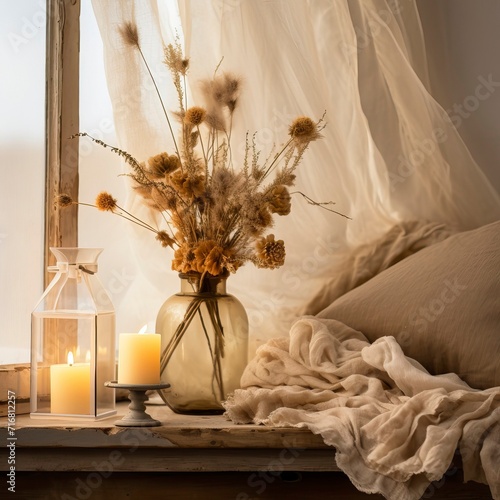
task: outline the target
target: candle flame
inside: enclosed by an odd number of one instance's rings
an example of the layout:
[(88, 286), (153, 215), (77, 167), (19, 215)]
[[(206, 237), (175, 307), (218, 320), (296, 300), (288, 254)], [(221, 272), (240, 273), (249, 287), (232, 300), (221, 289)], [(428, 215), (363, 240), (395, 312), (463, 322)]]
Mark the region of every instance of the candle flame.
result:
[(90, 362), (91, 358), (91, 354), (89, 350), (88, 349), (86, 355), (85, 360), (86, 362)]
[(67, 357), (67, 361), (68, 365), (72, 366), (74, 363), (74, 357), (72, 351), (69, 351)]
[(147, 328), (147, 324), (145, 324), (139, 331), (138, 333), (140, 334), (144, 334), (146, 332)]

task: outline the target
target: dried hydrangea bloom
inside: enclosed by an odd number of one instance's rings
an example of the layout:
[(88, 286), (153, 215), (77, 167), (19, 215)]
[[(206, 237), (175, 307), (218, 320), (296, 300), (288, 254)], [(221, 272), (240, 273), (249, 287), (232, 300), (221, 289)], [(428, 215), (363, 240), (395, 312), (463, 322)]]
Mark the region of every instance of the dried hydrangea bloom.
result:
[(203, 122), (205, 118), (207, 113), (205, 109), (201, 107), (197, 106), (192, 107), (187, 109), (184, 117), (184, 121), (187, 125), (194, 126), (199, 126)]
[(97, 195), (95, 202), (96, 207), (101, 211), (109, 211), (113, 212), (116, 207), (117, 209), (116, 199), (114, 199), (112, 195), (106, 192), (102, 192)]
[(169, 247), (173, 248), (175, 241), (166, 231), (162, 230), (157, 233), (156, 238), (160, 243), (162, 247)]
[(257, 266), (261, 268), (267, 268), (272, 269), (280, 267), (284, 264), (286, 254), (283, 240), (275, 240), (274, 234), (271, 234), (266, 237), (260, 238), (256, 243)]
[(218, 276), (228, 272), (226, 271), (234, 272), (240, 264), (239, 262), (233, 262), (233, 253), (229, 248), (224, 248), (215, 241), (213, 240), (201, 240), (193, 251), (195, 258), (193, 265), (194, 269), (199, 273), (203, 273), (206, 272), (214, 276)]
[(205, 261), (208, 256), (213, 248), (217, 246), (216, 242), (212, 240), (201, 240), (198, 244), (194, 251), (195, 259), (195, 266), (198, 272), (202, 273), (206, 270), (205, 267)]
[(174, 257), (172, 261), (172, 269), (182, 273), (187, 273), (192, 271), (196, 271), (194, 264), (195, 264), (195, 256), (192, 247), (185, 243), (176, 249), (174, 253)]
[(149, 158), (148, 163), (149, 168), (149, 172), (158, 178), (162, 177), (173, 172), (177, 170), (181, 165), (179, 158), (175, 155), (169, 155), (165, 152), (164, 152)]
[(174, 254), (171, 265), (172, 269), (180, 272), (181, 270), (182, 265), (184, 261), (184, 250), (182, 245), (174, 251)]
[(206, 271), (212, 275), (216, 276), (221, 274), (225, 271), (227, 262), (229, 258), (228, 254), (228, 250), (223, 249), (221, 246), (217, 245), (211, 251), (207, 257), (205, 261), (205, 267)]
[(279, 185), (272, 188), (270, 196), (269, 207), (270, 211), (279, 215), (284, 216), (289, 214), (291, 210), (291, 197), (289, 192), (287, 188), (283, 185)]
[(178, 193), (182, 197), (190, 199), (196, 198), (202, 196), (205, 192), (205, 176), (198, 174), (190, 175), (181, 171), (177, 171), (168, 177), (168, 181), (171, 185)]
[(295, 119), (292, 123), (289, 128), (289, 134), (298, 144), (302, 144), (310, 142), (315, 140), (321, 137), (318, 131), (316, 123), (310, 118), (305, 116), (302, 116)]
[(70, 195), (65, 194), (61, 194), (56, 197), (54, 203), (58, 206), (62, 208), (68, 207), (69, 206), (73, 204), (73, 200)]

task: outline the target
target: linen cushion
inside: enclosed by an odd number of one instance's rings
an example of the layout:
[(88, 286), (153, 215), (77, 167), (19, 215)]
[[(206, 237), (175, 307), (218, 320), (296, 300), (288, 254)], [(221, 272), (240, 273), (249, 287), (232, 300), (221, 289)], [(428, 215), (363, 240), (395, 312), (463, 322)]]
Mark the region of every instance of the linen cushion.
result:
[(318, 314), (318, 317), (336, 319), (361, 332), (372, 342), (383, 336), (394, 336), (407, 356), (415, 359), (433, 374), (454, 372), (471, 386), (479, 389), (500, 386), (500, 220), (483, 227), (451, 236), (445, 240), (422, 250), (389, 268), (367, 282), (342, 296)]

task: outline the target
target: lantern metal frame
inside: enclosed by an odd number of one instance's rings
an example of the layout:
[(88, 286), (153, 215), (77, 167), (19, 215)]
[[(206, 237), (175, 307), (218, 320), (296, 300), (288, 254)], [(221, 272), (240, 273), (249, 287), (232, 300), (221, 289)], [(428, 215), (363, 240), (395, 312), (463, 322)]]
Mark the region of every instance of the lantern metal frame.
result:
[[(97, 258), (103, 249), (91, 248), (51, 248), (57, 259), (57, 265), (48, 269), (56, 274), (45, 291), (32, 313), (30, 392), (31, 418), (68, 418), (99, 419), (108, 417), (116, 414), (114, 393), (103, 384), (116, 378), (116, 339), (115, 312), (110, 297), (97, 277)], [(70, 351), (74, 358), (74, 363), (69, 358)]]

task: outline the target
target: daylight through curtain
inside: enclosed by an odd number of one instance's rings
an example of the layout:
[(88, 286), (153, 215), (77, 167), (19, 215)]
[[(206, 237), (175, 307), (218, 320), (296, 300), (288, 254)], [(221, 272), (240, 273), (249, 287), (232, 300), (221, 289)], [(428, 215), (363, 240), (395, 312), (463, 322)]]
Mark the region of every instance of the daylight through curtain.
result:
[[(335, 200), (337, 210), (352, 217), (350, 221), (308, 204), (299, 196), (293, 197), (291, 214), (278, 220), (272, 232), (286, 243), (286, 264), (278, 270), (258, 270), (248, 264), (229, 279), (228, 287), (248, 308), (253, 344), (286, 333), (298, 310), (333, 273), (340, 254), (381, 235), (398, 221), (415, 219), (441, 222), (465, 231), (500, 218), (500, 200), (471, 157), (448, 116), (429, 94), (424, 41), (414, 0), (180, 0), (136, 0), (127, 2), (92, 0), (103, 40), (109, 91), (113, 102), (115, 123), (121, 147), (142, 161), (159, 152), (172, 150), (172, 143), (155, 91), (138, 57), (122, 41), (117, 28), (127, 20), (138, 25), (141, 44), (169, 110), (177, 107), (167, 68), (162, 65), (163, 45), (173, 42), (177, 32), (191, 61), (188, 77), (190, 103), (201, 104), (197, 80), (211, 76), (222, 59), (220, 70), (240, 74), (244, 83), (240, 104), (234, 118), (232, 148), (235, 163), (242, 159), (246, 132), (254, 133), (263, 157), (285, 140), (290, 120), (302, 114), (318, 120), (326, 111), (324, 138), (313, 143), (297, 173), (296, 189), (319, 201)], [(129, 290), (120, 314), (140, 315), (152, 324), (161, 302), (178, 288), (178, 279), (170, 267), (171, 253), (161, 248), (148, 231), (131, 228), (131, 242), (140, 275)], [(130, 190), (127, 209), (144, 217), (154, 217), (143, 206), (139, 197)]]

